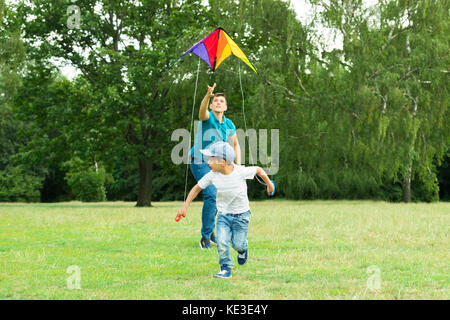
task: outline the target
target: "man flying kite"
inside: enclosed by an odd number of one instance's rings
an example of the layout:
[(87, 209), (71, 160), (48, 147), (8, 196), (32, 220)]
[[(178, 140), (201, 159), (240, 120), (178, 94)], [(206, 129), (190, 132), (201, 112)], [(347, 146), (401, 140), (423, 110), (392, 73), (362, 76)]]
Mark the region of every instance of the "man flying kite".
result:
[[(211, 172), (211, 166), (207, 163), (208, 159), (200, 152), (214, 143), (221, 142), (229, 142), (235, 154), (234, 163), (240, 166), (240, 148), (236, 133), (236, 128), (233, 122), (229, 119), (225, 117), (224, 113), (227, 109), (227, 100), (224, 93), (218, 93), (214, 94), (215, 84), (212, 87), (208, 86), (207, 92), (201, 103), (199, 113), (199, 122), (195, 139), (195, 143), (190, 152), (191, 160), (191, 170), (198, 183), (204, 176)], [(244, 53), (224, 30), (219, 27), (206, 37), (195, 44), (180, 57), (179, 59), (191, 52), (207, 63), (214, 72), (224, 60), (232, 54), (236, 56), (246, 63), (253, 71), (257, 72)], [(211, 242), (218, 243), (214, 234), (217, 209), (216, 203), (217, 189), (215, 185), (211, 184), (202, 190), (204, 201), (202, 211), (202, 224), (200, 246), (206, 249), (211, 248)], [(207, 110), (209, 105), (210, 111)]]
[[(201, 103), (199, 113), (199, 122), (194, 144), (190, 152), (191, 158), (191, 171), (197, 181), (211, 171), (206, 159), (199, 151), (218, 141), (229, 142), (233, 147), (236, 157), (234, 161), (237, 165), (240, 165), (240, 148), (236, 133), (236, 128), (233, 122), (223, 114), (227, 109), (227, 100), (224, 93), (218, 93), (214, 94), (215, 82), (212, 87), (208, 86), (207, 92)], [(242, 51), (223, 29), (219, 27), (206, 37), (195, 44), (180, 57), (181, 58), (189, 53), (193, 53), (206, 62), (214, 72), (224, 60), (232, 54), (240, 58), (256, 72), (256, 70), (251, 64), (246, 56)], [(203, 190), (202, 224), (200, 246), (203, 250), (211, 248), (211, 242), (218, 243), (214, 233), (215, 227), (215, 220), (217, 211), (216, 204), (217, 189), (213, 184)], [(208, 104), (210, 109), (208, 112)]]

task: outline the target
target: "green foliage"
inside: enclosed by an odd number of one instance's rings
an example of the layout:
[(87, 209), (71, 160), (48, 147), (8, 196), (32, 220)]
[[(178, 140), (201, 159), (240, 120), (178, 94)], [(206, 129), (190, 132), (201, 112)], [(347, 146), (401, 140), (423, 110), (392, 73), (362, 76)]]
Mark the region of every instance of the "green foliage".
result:
[(381, 190), (380, 190), (382, 194), (381, 199), (385, 199), (383, 200), (393, 202), (398, 202), (402, 201), (402, 197), (403, 193), (402, 186), (400, 183), (394, 183), (394, 182), (390, 180), (386, 180), (380, 187)]
[(40, 189), (42, 185), (42, 178), (26, 173), (19, 167), (9, 167), (5, 170), (0, 170), (0, 202), (4, 201), (7, 202), (40, 202)]
[[(407, 2), (387, 1), (368, 6), (361, 2), (335, 0), (327, 4), (321, 1), (310, 1), (319, 8), (316, 19), (310, 23), (314, 28), (314, 21), (322, 21), (325, 25), (343, 36), (343, 48), (319, 52), (307, 52), (311, 62), (306, 64), (309, 72), (302, 73), (293, 61), (274, 58), (276, 53), (266, 55), (268, 65), (270, 60), (290, 68), (290, 72), (276, 78), (278, 83), (273, 87), (285, 97), (274, 99), (275, 94), (266, 90), (260, 91), (257, 105), (270, 105), (266, 113), (277, 114), (279, 128), (283, 128), (283, 151), (289, 153), (282, 158), (283, 167), (279, 174), (283, 176), (292, 175), (299, 183), (304, 179), (294, 171), (300, 170), (310, 176), (320, 190), (318, 198), (376, 198), (398, 200), (398, 187), (400, 182), (404, 192), (408, 187), (407, 173), (412, 171), (412, 201), (435, 201), (438, 188), (433, 161), (441, 159), (447, 147), (450, 132), (448, 120), (445, 125), (442, 119), (448, 119), (448, 52), (449, 26), (444, 17), (448, 11), (448, 2)], [(288, 191), (289, 197), (297, 198), (299, 194)], [(277, 121), (270, 120), (266, 125), (273, 125)], [(292, 152), (295, 143), (297, 151)], [(287, 185), (297, 186), (292, 182)]]
[(8, 101), (12, 97), (20, 82), (20, 78), (19, 73), (23, 65), (25, 58), (25, 49), (21, 40), (18, 26), (5, 18), (12, 18), (15, 16), (15, 12), (6, 5), (4, 0), (0, 0), (0, 94), (0, 105)]
[[(178, 128), (189, 128), (197, 57), (187, 56), (170, 69), (163, 71), (165, 65), (217, 25), (224, 27), (257, 67), (260, 76), (255, 75), (235, 58), (228, 58), (217, 72), (212, 73), (201, 63), (196, 108), (207, 84), (217, 83), (217, 90), (227, 93), (229, 107), (226, 115), (240, 128), (244, 127), (238, 71), (241, 66), (248, 129), (280, 129), (280, 171), (274, 178), (279, 184), (277, 195), (295, 199), (382, 199), (400, 202), (411, 171), (412, 201), (435, 201), (446, 182), (445, 167), (438, 166), (447, 151), (450, 137), (448, 98), (448, 44), (449, 40), (448, 1), (381, 1), (369, 7), (362, 1), (310, 1), (314, 9), (309, 24), (301, 23), (285, 1), (278, 0), (238, 1), (209, 0), (209, 6), (202, 6), (200, 1), (124, 1), (118, 2), (78, 0), (82, 15), (81, 29), (68, 29), (67, 24), (67, 1), (19, 2), (14, 10), (5, 10), (5, 24), (0, 25), (0, 94), (0, 114), (0, 170), (20, 165), (28, 174), (43, 177), (45, 189), (68, 189), (61, 177), (67, 173), (74, 184), (89, 181), (95, 197), (102, 198), (102, 190), (92, 173), (94, 162), (100, 163), (115, 179), (104, 182), (110, 200), (135, 200), (145, 194), (144, 205), (153, 200), (183, 199), (185, 167), (170, 163), (171, 131)], [(328, 50), (316, 33), (319, 21), (343, 38), (343, 47)], [(71, 81), (64, 79), (50, 67), (51, 58), (62, 59), (79, 69), (81, 74)], [(264, 187), (256, 182), (249, 182), (248, 194), (252, 199), (265, 198)], [(20, 41), (20, 34), (25, 35), (28, 61), (25, 71), (20, 73), (25, 47)], [(69, 169), (62, 164), (77, 157), (83, 160), (80, 168)], [(139, 171), (139, 160), (153, 161), (147, 169)], [(189, 171), (188, 189), (195, 181)], [(67, 195), (62, 191), (52, 199), (60, 199)], [(152, 172), (153, 181), (145, 181)]]
[(20, 35), (20, 30), (12, 21), (15, 13), (10, 7), (6, 5), (4, 0), (0, 0), (0, 201), (17, 201), (36, 202), (40, 200), (40, 190), (43, 178), (33, 170), (21, 165), (15, 158), (20, 149), (30, 141), (29, 137), (20, 136), (19, 132), (29, 127), (27, 123), (17, 120), (12, 110), (11, 102), (21, 83), (20, 73), (22, 70), (25, 60), (25, 50)]
[(111, 179), (105, 183), (105, 188), (108, 201), (114, 201), (120, 200), (129, 201), (136, 201), (137, 197), (139, 181), (138, 164), (129, 153), (126, 152), (126, 148), (111, 155), (107, 162), (111, 165), (107, 168), (109, 173), (110, 171)]
[(439, 187), (438, 180), (436, 176), (436, 170), (431, 171), (425, 170), (421, 171), (418, 171), (422, 173), (415, 178), (412, 182), (412, 201), (419, 202), (423, 201), (428, 202), (434, 202), (439, 201)]
[(106, 195), (104, 186), (105, 180), (105, 172), (104, 168), (100, 168), (97, 173), (94, 169), (90, 168), (84, 171), (69, 171), (66, 176), (67, 181), (76, 200), (87, 202), (98, 202), (106, 200)]
[(88, 162), (84, 161), (78, 157), (75, 157), (63, 164), (63, 168), (69, 168), (66, 174), (65, 178), (70, 188), (75, 199), (86, 202), (98, 202), (106, 200), (105, 184), (110, 184), (114, 182), (112, 175), (108, 174), (103, 166), (97, 164), (94, 169)]
[(314, 180), (309, 174), (298, 171), (285, 175), (287, 176), (281, 175), (279, 177), (278, 189), (277, 192), (283, 194), (288, 198), (295, 199), (312, 199), (318, 196), (319, 189)]
[[(69, 102), (80, 102), (78, 98), (90, 97), (91, 99), (72, 106), (71, 111), (79, 110), (66, 118), (77, 124), (79, 129), (69, 124), (70, 138), (76, 133), (89, 139), (89, 148), (81, 147), (85, 153), (82, 158), (98, 159), (107, 162), (111, 153), (124, 148), (134, 156), (134, 161), (154, 159), (155, 162), (159, 161), (160, 151), (166, 144), (164, 137), (170, 136), (169, 132), (185, 119), (183, 115), (174, 111), (179, 109), (179, 92), (169, 92), (175, 80), (179, 81), (179, 73), (162, 72), (168, 62), (180, 54), (181, 50), (189, 45), (191, 36), (208, 23), (208, 17), (205, 13), (205, 7), (197, 0), (184, 1), (180, 4), (170, 1), (122, 1), (118, 2), (78, 0), (76, 4), (82, 13), (80, 28), (69, 28), (65, 22), (69, 17), (67, 10), (68, 1), (58, 0), (51, 3), (44, 1), (38, 1), (39, 5), (22, 2), (18, 6), (18, 20), (24, 27), (24, 32), (30, 46), (30, 58), (43, 65), (51, 58), (64, 59), (79, 69), (83, 73), (77, 81), (82, 85), (74, 90), (81, 91), (81, 95), (74, 95)], [(144, 189), (139, 193), (138, 205), (150, 205), (152, 180), (147, 181), (153, 167), (149, 166), (140, 172), (142, 182), (138, 185)], [(73, 144), (82, 144), (86, 140), (77, 139)], [(41, 40), (45, 45), (31, 46)], [(179, 30), (187, 30), (187, 34), (181, 34)], [(53, 42), (47, 40), (57, 34)]]

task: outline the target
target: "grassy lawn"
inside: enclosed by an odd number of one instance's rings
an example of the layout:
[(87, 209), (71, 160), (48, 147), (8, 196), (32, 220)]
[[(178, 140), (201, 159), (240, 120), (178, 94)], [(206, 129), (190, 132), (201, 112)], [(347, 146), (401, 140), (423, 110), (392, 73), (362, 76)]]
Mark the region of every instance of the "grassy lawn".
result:
[[(117, 202), (87, 204), (78, 202), (47, 204), (12, 204), (0, 203), (0, 299), (449, 299), (450, 275), (449, 248), (450, 203), (418, 204), (398, 204), (368, 201), (291, 201), (274, 199), (251, 203), (252, 216), (249, 233), (249, 262), (242, 267), (236, 264), (236, 252), (232, 251), (233, 267), (233, 279), (212, 279), (219, 270), (217, 250), (199, 250), (202, 202), (193, 202), (187, 218), (178, 223), (173, 220), (182, 202), (156, 202), (152, 208), (134, 208), (135, 203)], [(79, 266), (81, 275), (81, 289), (70, 290), (66, 284), (68, 266)], [(378, 279), (379, 287), (368, 287), (367, 283)]]

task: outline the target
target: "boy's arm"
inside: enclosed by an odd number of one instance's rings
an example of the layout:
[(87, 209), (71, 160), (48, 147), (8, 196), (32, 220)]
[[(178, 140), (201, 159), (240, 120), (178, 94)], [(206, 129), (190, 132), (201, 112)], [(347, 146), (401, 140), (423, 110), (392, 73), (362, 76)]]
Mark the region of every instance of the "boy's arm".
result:
[(257, 175), (261, 177), (266, 184), (267, 186), (267, 192), (269, 196), (272, 192), (273, 192), (275, 188), (273, 184), (270, 180), (268, 176), (264, 170), (260, 167), (257, 167), (256, 172)]
[(200, 192), (202, 189), (196, 184), (191, 190), (188, 195), (186, 200), (182, 208), (178, 211), (177, 216), (178, 217), (185, 217), (187, 213), (187, 210), (190, 204), (196, 197)]
[(204, 121), (208, 120), (209, 118), (208, 106), (210, 99), (210, 98), (214, 96), (213, 92), (216, 85), (216, 83), (213, 83), (215, 84), (211, 87), (208, 86), (208, 90), (207, 93), (203, 99), (200, 106), (199, 115), (199, 120)]

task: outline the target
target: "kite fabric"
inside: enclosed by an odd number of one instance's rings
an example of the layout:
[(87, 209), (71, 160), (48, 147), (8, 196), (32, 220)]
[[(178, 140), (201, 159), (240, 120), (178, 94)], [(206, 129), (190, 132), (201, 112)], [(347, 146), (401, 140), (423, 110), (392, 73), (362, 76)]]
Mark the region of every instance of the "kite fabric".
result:
[(180, 58), (191, 52), (198, 56), (209, 65), (209, 66), (214, 72), (226, 58), (232, 54), (244, 61), (253, 71), (257, 72), (244, 53), (224, 30), (220, 27), (219, 27), (206, 37), (192, 46), (189, 50), (184, 53)]

